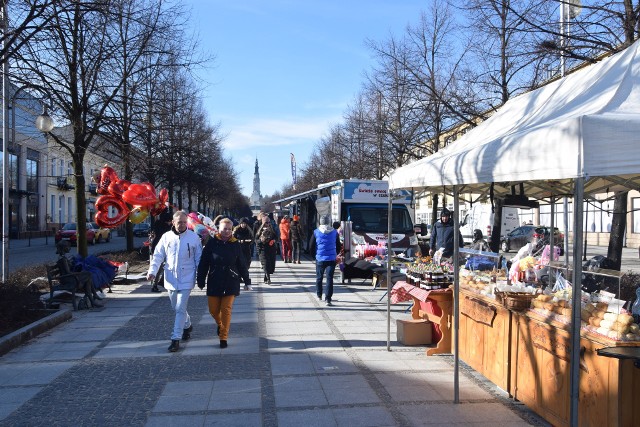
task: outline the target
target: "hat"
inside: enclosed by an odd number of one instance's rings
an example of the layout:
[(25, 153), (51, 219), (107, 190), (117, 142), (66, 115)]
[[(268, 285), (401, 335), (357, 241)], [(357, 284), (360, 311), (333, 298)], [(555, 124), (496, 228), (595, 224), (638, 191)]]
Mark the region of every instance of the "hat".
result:
[(319, 224), (322, 225), (329, 225), (331, 220), (329, 216), (330, 215), (321, 215), (319, 220)]
[(240, 223), (250, 224), (249, 223), (249, 222), (248, 218), (244, 217), (242, 219), (241, 217)]
[(445, 216), (450, 217), (451, 215), (451, 213), (446, 207), (442, 209), (441, 212), (440, 217)]

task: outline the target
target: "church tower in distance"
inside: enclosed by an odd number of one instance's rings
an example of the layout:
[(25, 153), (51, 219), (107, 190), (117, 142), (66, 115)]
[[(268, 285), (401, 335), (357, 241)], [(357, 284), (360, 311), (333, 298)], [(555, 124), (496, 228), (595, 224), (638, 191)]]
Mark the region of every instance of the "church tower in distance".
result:
[(256, 156), (255, 168), (253, 182), (253, 191), (250, 198), (250, 207), (252, 211), (255, 215), (260, 212), (262, 204), (262, 197), (260, 193), (260, 182), (258, 160)]

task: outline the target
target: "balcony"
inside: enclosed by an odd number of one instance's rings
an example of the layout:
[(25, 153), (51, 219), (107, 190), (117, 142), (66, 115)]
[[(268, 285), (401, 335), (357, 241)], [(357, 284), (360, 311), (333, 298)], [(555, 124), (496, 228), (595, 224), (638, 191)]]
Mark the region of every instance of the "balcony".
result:
[(74, 190), (74, 186), (68, 184), (67, 177), (57, 177), (56, 184), (58, 189), (64, 191)]

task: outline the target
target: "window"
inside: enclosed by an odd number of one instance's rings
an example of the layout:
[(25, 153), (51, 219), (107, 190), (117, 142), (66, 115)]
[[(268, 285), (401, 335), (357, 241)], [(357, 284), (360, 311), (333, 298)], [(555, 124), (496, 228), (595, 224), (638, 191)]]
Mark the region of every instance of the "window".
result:
[(37, 193), (38, 191), (38, 160), (26, 159), (26, 190), (30, 192)]
[(73, 221), (72, 214), (72, 199), (73, 198), (69, 197), (67, 199), (67, 218), (68, 216), (67, 222), (71, 222)]
[(52, 177), (55, 177), (56, 175), (56, 160), (57, 159), (53, 158), (51, 160), (51, 171), (50, 173)]
[[(353, 223), (353, 231), (363, 231), (383, 233), (388, 232), (388, 206), (372, 207), (359, 207), (349, 208), (348, 214), (350, 219)], [(405, 233), (413, 231), (413, 227), (409, 213), (406, 209), (398, 208), (392, 209), (392, 231), (395, 233)]]
[(59, 159), (59, 171), (58, 176), (64, 176), (64, 161), (63, 159)]
[(64, 195), (60, 195), (62, 196), (59, 196), (59, 202), (58, 221), (60, 224), (65, 223), (65, 214), (64, 210), (65, 206), (64, 201), (65, 203), (65, 199)]
[(632, 204), (631, 202), (633, 212), (632, 213), (632, 233), (640, 233), (640, 198), (632, 198)]
[(69, 161), (67, 167), (67, 175), (70, 176), (72, 175), (73, 171), (72, 163), (73, 162)]
[(52, 222), (55, 222), (56, 220), (56, 212), (55, 205), (56, 197), (55, 195), (51, 195), (50, 198), (50, 217)]

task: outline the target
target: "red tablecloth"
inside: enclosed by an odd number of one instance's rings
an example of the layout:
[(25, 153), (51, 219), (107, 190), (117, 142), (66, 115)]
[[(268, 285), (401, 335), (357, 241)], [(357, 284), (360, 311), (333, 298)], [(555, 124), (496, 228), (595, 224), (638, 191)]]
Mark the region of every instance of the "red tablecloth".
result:
[(426, 290), (409, 284), (404, 281), (398, 281), (393, 287), (391, 291), (391, 302), (395, 304), (401, 302), (410, 301), (414, 297), (421, 301), (426, 302), (430, 293), (433, 292), (439, 293), (440, 292), (450, 292), (450, 289)]

